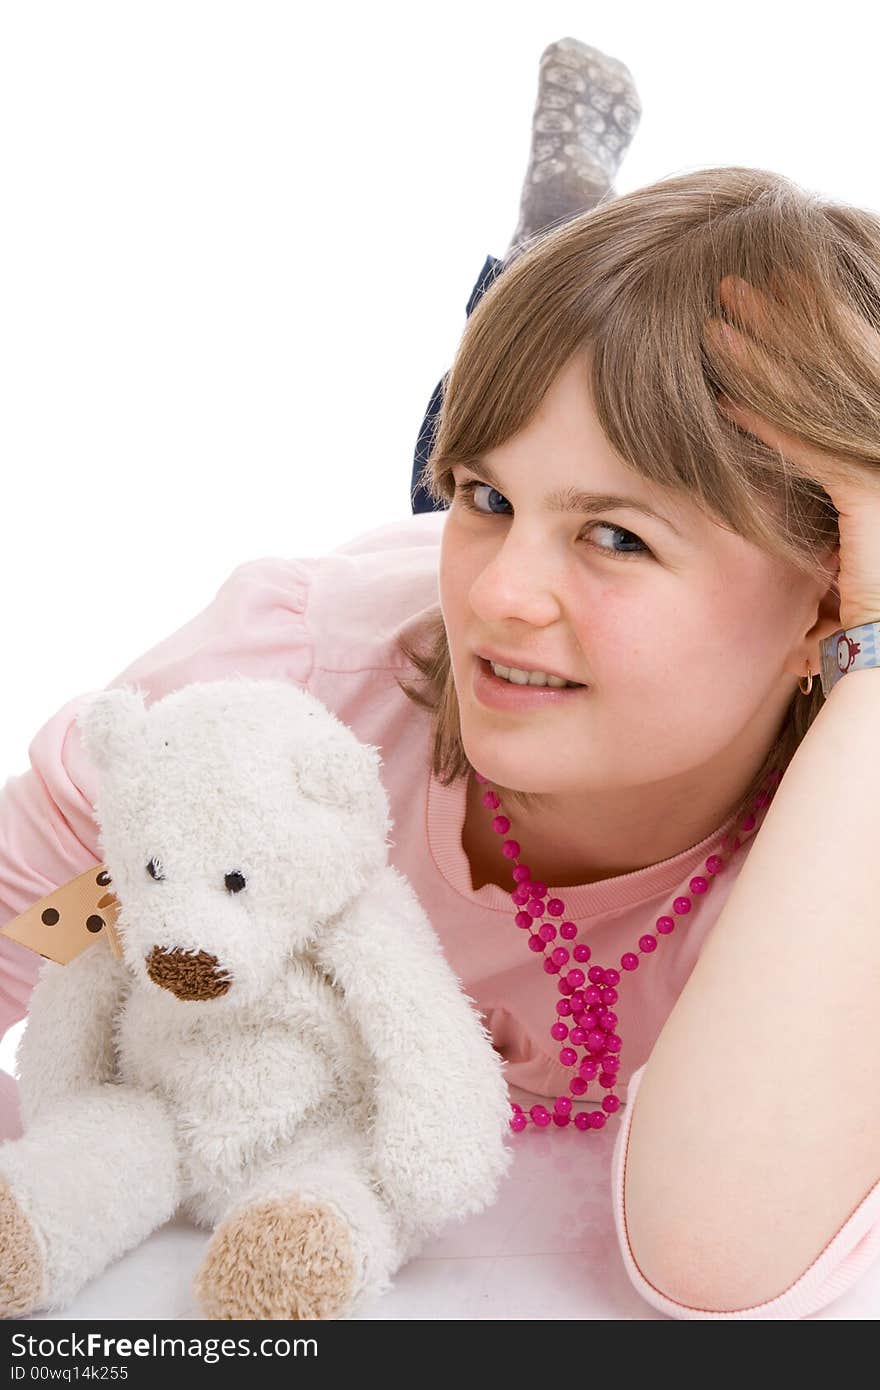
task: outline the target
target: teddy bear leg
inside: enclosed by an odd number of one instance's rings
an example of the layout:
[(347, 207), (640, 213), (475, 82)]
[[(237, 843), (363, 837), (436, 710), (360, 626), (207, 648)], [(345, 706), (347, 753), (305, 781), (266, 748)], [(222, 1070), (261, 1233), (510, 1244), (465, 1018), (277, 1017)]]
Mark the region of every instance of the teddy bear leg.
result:
[(301, 1157), (273, 1163), (232, 1205), (213, 1234), (193, 1285), (196, 1300), (209, 1319), (306, 1320), (352, 1318), (365, 1301), (385, 1293), (405, 1254), (394, 1216), (369, 1184), (352, 1152), (330, 1150), (318, 1161), (303, 1163)]
[(65, 1098), (43, 1113), (19, 1139), (0, 1144), (0, 1317), (20, 1317), (37, 1310), (61, 1311), (83, 1286), (173, 1215), (179, 1201), (178, 1162), (171, 1121), (161, 1102), (151, 1094), (127, 1086), (108, 1084), (92, 1087)]

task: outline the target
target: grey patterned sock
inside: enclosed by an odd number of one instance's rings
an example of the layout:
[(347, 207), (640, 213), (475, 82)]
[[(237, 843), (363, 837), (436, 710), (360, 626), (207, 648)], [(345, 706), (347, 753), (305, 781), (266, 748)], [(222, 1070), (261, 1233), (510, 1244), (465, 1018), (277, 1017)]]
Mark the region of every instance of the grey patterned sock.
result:
[(540, 59), (538, 95), (532, 125), (532, 145), (521, 197), (519, 220), (506, 254), (544, 230), (616, 196), (612, 183), (641, 117), (641, 105), (631, 73), (624, 63), (574, 38), (565, 37), (545, 48)]

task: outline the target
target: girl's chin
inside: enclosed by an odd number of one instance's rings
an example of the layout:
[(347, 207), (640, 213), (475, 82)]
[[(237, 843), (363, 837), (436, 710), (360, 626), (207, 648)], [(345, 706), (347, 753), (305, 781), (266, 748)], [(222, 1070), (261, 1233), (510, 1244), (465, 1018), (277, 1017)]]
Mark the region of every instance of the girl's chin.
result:
[(549, 739), (520, 729), (515, 732), (500, 729), (492, 731), (481, 729), (478, 736), (462, 736), (462, 745), (470, 766), (497, 786), (521, 791), (546, 790), (549, 766), (554, 765), (570, 769), (570, 743), (560, 749), (559, 758), (552, 758)]

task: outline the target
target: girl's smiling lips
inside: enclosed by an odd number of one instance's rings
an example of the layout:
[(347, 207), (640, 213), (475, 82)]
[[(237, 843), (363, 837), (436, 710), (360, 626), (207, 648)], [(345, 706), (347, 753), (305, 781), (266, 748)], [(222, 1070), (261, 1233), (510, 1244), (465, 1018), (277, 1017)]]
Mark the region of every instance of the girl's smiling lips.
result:
[(484, 648), (474, 652), (477, 657), (508, 668), (513, 668), (526, 671), (537, 671), (569, 681), (575, 681), (574, 677), (556, 670), (552, 667), (544, 664), (534, 658), (509, 657), (489, 648)]
[(488, 660), (475, 654), (474, 673), (472, 687), (475, 698), (485, 706), (496, 709), (516, 711), (533, 711), (541, 706), (556, 705), (562, 702), (569, 702), (588, 693), (589, 687), (561, 687), (517, 685), (495, 675)]

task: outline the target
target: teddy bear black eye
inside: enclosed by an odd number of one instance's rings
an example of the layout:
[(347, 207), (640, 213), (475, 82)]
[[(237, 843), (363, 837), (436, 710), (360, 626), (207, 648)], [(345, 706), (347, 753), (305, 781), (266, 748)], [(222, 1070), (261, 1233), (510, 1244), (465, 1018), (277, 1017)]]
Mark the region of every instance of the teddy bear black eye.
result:
[(234, 871), (225, 875), (225, 887), (232, 893), (237, 893), (246, 887), (246, 880), (240, 871)]
[(148, 863), (146, 867), (148, 872), (154, 880), (159, 880), (164, 879), (161, 862), (157, 857), (153, 857)]

